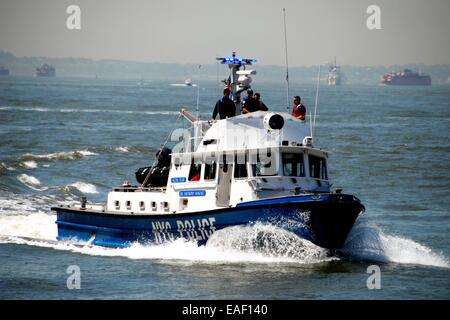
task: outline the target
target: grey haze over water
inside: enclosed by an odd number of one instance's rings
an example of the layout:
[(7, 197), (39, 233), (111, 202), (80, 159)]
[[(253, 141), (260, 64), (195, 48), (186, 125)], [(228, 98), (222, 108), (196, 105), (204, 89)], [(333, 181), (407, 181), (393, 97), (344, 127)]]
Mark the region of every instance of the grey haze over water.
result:
[[(401, 64), (450, 64), (450, 43), (448, 39), (450, 28), (450, 2), (436, 0), (428, 1), (406, 0), (370, 0), (270, 1), (266, 0), (230, 1), (133, 0), (129, 1), (105, 0), (96, 1), (14, 0), (0, 0), (0, 48), (20, 56), (72, 57), (170, 63), (206, 64), (211, 62), (211, 58), (236, 50), (245, 56), (257, 55), (262, 65), (284, 65), (284, 46), (282, 8), (286, 7), (290, 60), (292, 66), (318, 65), (337, 56), (342, 65), (371, 66)], [(66, 8), (74, 3), (81, 8), (81, 30), (67, 30), (66, 25)], [(367, 6), (377, 4), (381, 10), (381, 30), (369, 30), (366, 26)]]

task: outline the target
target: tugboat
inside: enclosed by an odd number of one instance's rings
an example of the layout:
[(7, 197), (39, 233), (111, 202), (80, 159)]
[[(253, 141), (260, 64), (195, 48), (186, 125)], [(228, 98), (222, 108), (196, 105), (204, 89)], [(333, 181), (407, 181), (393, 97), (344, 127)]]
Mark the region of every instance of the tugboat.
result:
[(54, 67), (50, 65), (46, 64), (43, 64), (36, 68), (36, 74), (35, 72), (36, 77), (55, 77), (56, 75), (56, 71)]
[[(327, 169), (329, 152), (315, 146), (309, 125), (288, 113), (259, 111), (219, 120), (201, 120), (184, 108), (179, 113), (192, 125), (184, 140), (171, 149), (165, 144), (158, 150), (154, 164), (136, 171), (137, 186), (132, 186), (126, 181), (108, 193), (107, 204), (89, 204), (83, 196), (79, 205), (51, 208), (57, 215), (58, 240), (86, 242), (90, 244), (111, 247), (125, 247), (135, 243), (161, 243), (181, 238), (195, 241), (200, 245), (205, 244), (214, 232), (228, 227), (254, 224), (258, 222), (272, 224), (285, 229), (324, 248), (337, 249), (342, 247), (356, 219), (365, 209), (358, 198), (339, 189), (332, 191)], [(256, 71), (246, 69), (257, 60), (239, 58), (233, 53), (232, 57), (217, 58), (221, 63), (229, 67), (231, 78), (227, 86), (231, 91), (238, 110), (240, 106), (240, 94), (250, 88), (251, 77)]]
[(336, 57), (335, 56), (334, 63), (330, 64), (329, 69), (327, 80), (328, 85), (333, 86), (341, 85), (343, 79), (343, 75), (340, 69), (340, 66), (338, 66), (336, 61)]
[(428, 86), (432, 84), (431, 77), (427, 75), (424, 75), (420, 73), (412, 71), (409, 69), (405, 69), (401, 72), (392, 72), (388, 74), (383, 75), (380, 80), (380, 83), (384, 85), (415, 85)]
[(8, 76), (10, 74), (9, 69), (5, 68), (5, 67), (0, 65), (0, 76)]

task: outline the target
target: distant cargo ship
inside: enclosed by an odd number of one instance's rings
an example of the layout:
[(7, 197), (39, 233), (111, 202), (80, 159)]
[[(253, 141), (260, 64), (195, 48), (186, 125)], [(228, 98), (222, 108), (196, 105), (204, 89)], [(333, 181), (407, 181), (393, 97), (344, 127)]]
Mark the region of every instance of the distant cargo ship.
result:
[(335, 56), (334, 63), (335, 64), (330, 64), (329, 69), (328, 77), (327, 79), (328, 85), (336, 86), (337, 85), (341, 85), (341, 84), (343, 81), (343, 75), (340, 69), (340, 66), (338, 66), (336, 61), (336, 57)]
[(426, 86), (431, 85), (432, 81), (430, 76), (421, 74), (422, 73), (414, 72), (409, 69), (405, 69), (401, 72), (393, 72), (386, 74), (381, 77), (381, 84), (388, 85), (419, 85)]
[(42, 65), (36, 68), (36, 76), (39, 77), (55, 77), (56, 73), (56, 71), (54, 67), (50, 65), (46, 64), (42, 64)]
[(0, 76), (8, 76), (9, 74), (9, 69), (6, 68), (2, 66), (0, 66)]

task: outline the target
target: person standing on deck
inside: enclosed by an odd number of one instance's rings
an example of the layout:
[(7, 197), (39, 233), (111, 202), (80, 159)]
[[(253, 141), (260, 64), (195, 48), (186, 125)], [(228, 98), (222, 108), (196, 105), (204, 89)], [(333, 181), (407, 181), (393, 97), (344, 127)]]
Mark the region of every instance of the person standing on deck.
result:
[(234, 102), (229, 98), (230, 94), (230, 90), (228, 87), (223, 90), (223, 97), (217, 101), (212, 116), (212, 120), (216, 120), (215, 119), (219, 113), (220, 120), (221, 119), (225, 119), (230, 117), (234, 117), (236, 114), (236, 107)]
[(305, 120), (306, 110), (306, 108), (301, 101), (301, 97), (299, 96), (295, 96), (294, 99), (294, 105), (292, 113), (292, 117), (293, 116), (298, 119), (303, 120)]
[(243, 101), (243, 105), (241, 110), (242, 114), (244, 114), (254, 112), (259, 110), (259, 105), (257, 101), (256, 101), (254, 97), (253, 90), (249, 89), (247, 91), (247, 96)]
[(254, 99), (255, 99), (258, 105), (258, 110), (261, 111), (268, 111), (268, 109), (266, 105), (265, 105), (263, 101), (261, 101), (260, 97), (260, 93), (255, 93), (254, 95)]

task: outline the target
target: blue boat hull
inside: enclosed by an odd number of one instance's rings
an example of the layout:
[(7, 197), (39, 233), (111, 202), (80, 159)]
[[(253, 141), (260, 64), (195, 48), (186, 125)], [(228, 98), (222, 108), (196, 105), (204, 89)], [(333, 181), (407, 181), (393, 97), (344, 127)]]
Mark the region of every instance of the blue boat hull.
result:
[(252, 224), (257, 222), (270, 223), (290, 231), (324, 248), (337, 249), (342, 247), (358, 215), (364, 211), (364, 207), (357, 198), (351, 195), (337, 194), (315, 194), (254, 201), (240, 204), (235, 207), (223, 209), (191, 213), (177, 214), (168, 213), (159, 215), (138, 215), (101, 212), (70, 208), (56, 207), (51, 209), (57, 212), (58, 240), (76, 240), (109, 247), (126, 247), (135, 242), (144, 243), (161, 243), (182, 237), (188, 239), (197, 241), (200, 245), (205, 243), (215, 231), (232, 226)]

